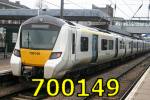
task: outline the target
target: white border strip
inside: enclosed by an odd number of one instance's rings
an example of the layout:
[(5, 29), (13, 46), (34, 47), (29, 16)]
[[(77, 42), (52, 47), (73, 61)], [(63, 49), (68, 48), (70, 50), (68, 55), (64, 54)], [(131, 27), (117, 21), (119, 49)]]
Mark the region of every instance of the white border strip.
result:
[(134, 96), (139, 87), (143, 82), (150, 71), (150, 66), (141, 78), (134, 87), (130, 93), (125, 99), (125, 100), (129, 100), (133, 99)]

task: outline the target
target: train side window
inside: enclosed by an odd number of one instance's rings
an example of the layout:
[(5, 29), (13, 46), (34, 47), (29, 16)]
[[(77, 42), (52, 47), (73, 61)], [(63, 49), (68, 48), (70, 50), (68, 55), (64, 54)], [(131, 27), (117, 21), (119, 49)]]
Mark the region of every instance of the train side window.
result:
[(88, 37), (81, 37), (81, 51), (88, 51)]
[(75, 34), (73, 32), (72, 37), (72, 54), (75, 54)]
[(102, 39), (101, 42), (101, 46), (102, 50), (107, 50), (107, 40), (106, 39)]
[(113, 50), (114, 41), (113, 40), (109, 40), (109, 50)]

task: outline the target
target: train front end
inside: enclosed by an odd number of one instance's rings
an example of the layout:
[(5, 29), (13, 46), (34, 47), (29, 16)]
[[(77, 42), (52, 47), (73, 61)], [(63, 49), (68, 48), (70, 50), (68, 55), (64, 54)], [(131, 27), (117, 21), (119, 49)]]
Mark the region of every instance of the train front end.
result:
[(46, 78), (47, 79), (53, 77), (54, 73), (55, 70), (56, 72), (56, 67), (60, 65), (63, 65), (63, 62), (61, 62), (61, 59), (63, 51), (58, 50), (54, 50), (55, 45), (58, 39), (59, 34), (64, 23), (52, 17), (44, 16), (40, 17), (39, 15), (39, 17), (35, 17), (30, 19), (21, 25), (17, 42), (13, 53), (11, 57), (11, 66), (12, 72), (14, 76), (36, 77)]

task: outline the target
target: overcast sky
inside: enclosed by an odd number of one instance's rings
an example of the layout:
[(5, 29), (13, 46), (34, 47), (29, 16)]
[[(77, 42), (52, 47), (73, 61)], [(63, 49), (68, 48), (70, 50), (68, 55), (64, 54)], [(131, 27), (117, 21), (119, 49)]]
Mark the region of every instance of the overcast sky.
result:
[[(134, 14), (140, 6), (142, 3), (142, 1), (143, 1), (143, 5), (142, 7), (136, 15), (135, 17), (148, 17), (148, 10), (149, 0), (68, 0), (64, 0), (65, 2), (65, 9), (90, 9), (92, 8), (92, 4), (94, 4), (99, 7), (105, 7), (106, 5), (107, 4), (112, 5), (113, 9), (115, 6), (114, 6), (116, 3), (116, 7), (115, 16), (118, 17), (122, 17), (126, 19), (130, 19)], [(60, 0), (43, 0), (45, 5), (47, 5), (47, 8), (52, 9), (59, 9), (60, 7)], [(21, 3), (22, 4), (28, 6), (28, 7), (33, 9), (37, 8), (36, 6), (36, 2), (39, 0), (9, 0), (14, 2), (16, 1), (20, 1)]]

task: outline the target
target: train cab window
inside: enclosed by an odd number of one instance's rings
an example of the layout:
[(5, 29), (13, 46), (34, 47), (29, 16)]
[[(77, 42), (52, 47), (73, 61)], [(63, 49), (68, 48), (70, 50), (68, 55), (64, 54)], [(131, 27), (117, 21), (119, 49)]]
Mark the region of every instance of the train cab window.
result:
[(81, 51), (88, 51), (88, 37), (81, 37)]
[(107, 44), (108, 44), (106, 39), (102, 39), (101, 42), (101, 46), (102, 50), (107, 50)]
[(114, 44), (113, 40), (109, 40), (109, 50), (113, 50), (113, 46)]
[(20, 35), (21, 35), (20, 40), (20, 44), (22, 48), (30, 49), (47, 50), (51, 50), (53, 49), (58, 36), (61, 28), (57, 26), (53, 25), (45, 24), (28, 24), (26, 25), (25, 25), (22, 27)]

